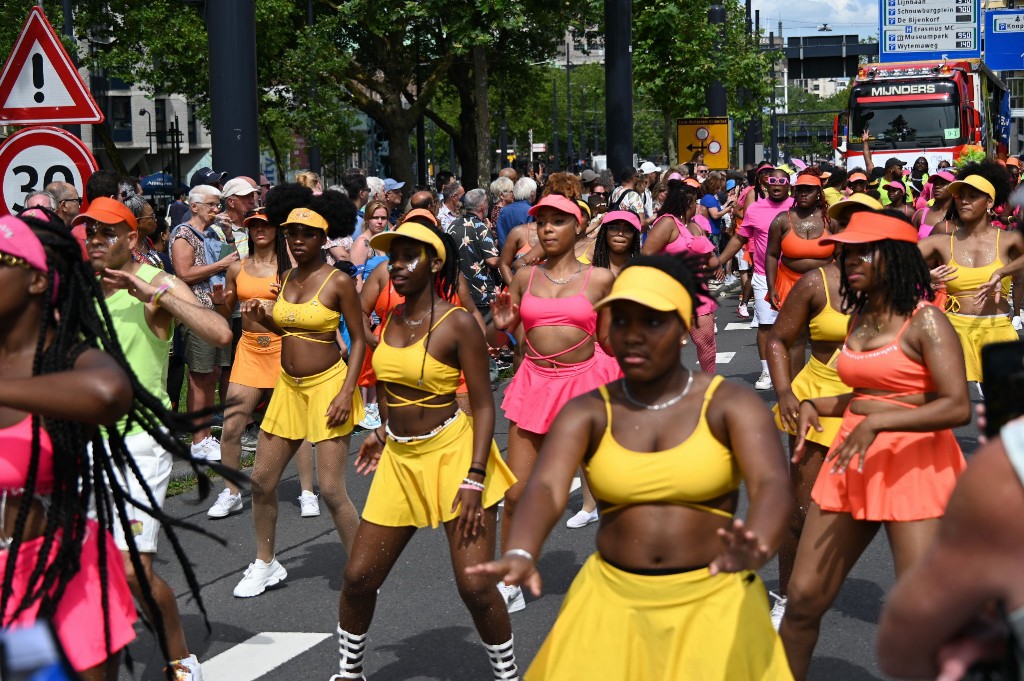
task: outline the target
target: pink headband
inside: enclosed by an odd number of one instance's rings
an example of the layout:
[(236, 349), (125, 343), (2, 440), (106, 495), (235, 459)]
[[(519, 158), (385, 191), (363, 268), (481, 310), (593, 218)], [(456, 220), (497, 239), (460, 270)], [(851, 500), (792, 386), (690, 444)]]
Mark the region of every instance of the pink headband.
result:
[(668, 176), (667, 181), (682, 181), (683, 179), (682, 175), (676, 172), (674, 172)]
[(934, 172), (934, 176), (939, 177), (948, 181), (949, 182), (954, 182), (956, 179), (955, 175), (951, 172), (943, 170), (935, 173)]
[(23, 260), (35, 269), (44, 272), (48, 272), (49, 268), (42, 243), (27, 224), (18, 218), (10, 215), (0, 217), (0, 252)]

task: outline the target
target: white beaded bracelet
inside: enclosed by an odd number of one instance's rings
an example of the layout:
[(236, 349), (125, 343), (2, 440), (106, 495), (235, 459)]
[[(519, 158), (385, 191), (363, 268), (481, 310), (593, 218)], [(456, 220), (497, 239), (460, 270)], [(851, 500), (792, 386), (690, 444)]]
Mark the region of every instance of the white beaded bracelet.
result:
[(534, 557), (526, 550), (517, 548), (508, 550), (504, 553), (502, 557), (517, 556), (527, 560), (530, 562), (535, 562)]

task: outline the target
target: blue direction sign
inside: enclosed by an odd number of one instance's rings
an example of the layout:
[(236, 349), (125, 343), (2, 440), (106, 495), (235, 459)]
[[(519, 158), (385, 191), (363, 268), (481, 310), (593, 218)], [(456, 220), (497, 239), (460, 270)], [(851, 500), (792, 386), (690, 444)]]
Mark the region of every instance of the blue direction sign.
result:
[(993, 70), (1024, 70), (1024, 9), (1016, 10), (990, 10), (985, 13), (985, 63)]
[(980, 0), (880, 0), (879, 58), (881, 62), (921, 61), (926, 60), (976, 58), (981, 57), (981, 21)]

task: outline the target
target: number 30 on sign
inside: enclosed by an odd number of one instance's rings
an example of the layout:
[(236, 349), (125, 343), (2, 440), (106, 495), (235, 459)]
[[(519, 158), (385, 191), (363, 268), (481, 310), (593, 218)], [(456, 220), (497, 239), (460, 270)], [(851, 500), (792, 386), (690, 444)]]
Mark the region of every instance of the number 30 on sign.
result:
[(81, 140), (60, 128), (44, 126), (35, 126), (20, 130), (0, 145), (0, 177), (2, 181), (2, 195), (0, 199), (0, 214), (15, 213), (15, 205), (23, 205), (26, 194), (43, 189), (48, 184), (57, 180), (73, 184), (80, 193), (84, 190), (85, 183), (98, 166), (92, 154)]

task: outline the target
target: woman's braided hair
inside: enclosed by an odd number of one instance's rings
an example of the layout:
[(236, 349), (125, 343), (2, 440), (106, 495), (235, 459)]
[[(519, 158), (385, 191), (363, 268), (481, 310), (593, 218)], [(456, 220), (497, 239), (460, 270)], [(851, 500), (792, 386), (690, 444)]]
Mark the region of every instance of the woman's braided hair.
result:
[[(52, 442), (54, 481), (37, 556), (48, 557), (33, 564), (19, 602), (12, 607), (14, 575), (31, 504), (20, 504), (0, 590), (0, 613), (11, 613), (0, 625), (6, 626), (36, 605), (39, 619), (52, 619), (71, 580), (81, 569), (81, 552), (89, 534), (87, 523), (93, 503), (98, 526), (109, 532), (117, 522), (127, 538), (133, 536), (127, 506), (139, 508), (162, 524), (209, 631), (209, 625), (198, 582), (174, 529), (185, 528), (209, 535), (203, 528), (164, 515), (125, 444), (124, 433), (117, 428), (104, 430), (73, 421), (45, 418), (45, 429)], [(71, 370), (82, 353), (91, 348), (102, 349), (117, 362), (129, 378), (134, 396), (124, 427), (125, 433), (136, 423), (173, 456), (189, 461), (197, 475), (200, 499), (210, 494), (210, 479), (198, 469), (203, 464), (241, 483), (245, 477), (218, 465), (194, 460), (188, 447), (172, 433), (193, 430), (196, 420), (188, 415), (171, 413), (162, 400), (141, 385), (128, 363), (115, 332), (98, 280), (83, 256), (80, 244), (55, 213), (43, 208), (49, 220), (22, 216), (44, 247), (49, 268), (47, 291), (42, 298), (43, 320), (33, 361), (32, 376)], [(24, 491), (25, 499), (31, 499), (38, 489), (43, 418), (32, 414), (31, 456)], [(101, 536), (97, 540), (105, 642), (111, 653), (109, 599), (108, 544)], [(140, 583), (144, 604), (150, 613), (159, 613), (135, 543), (128, 541), (129, 555)], [(165, 658), (169, 658), (162, 618), (155, 615), (152, 623)], [(145, 492), (146, 499), (131, 499), (125, 477), (134, 476)]]

